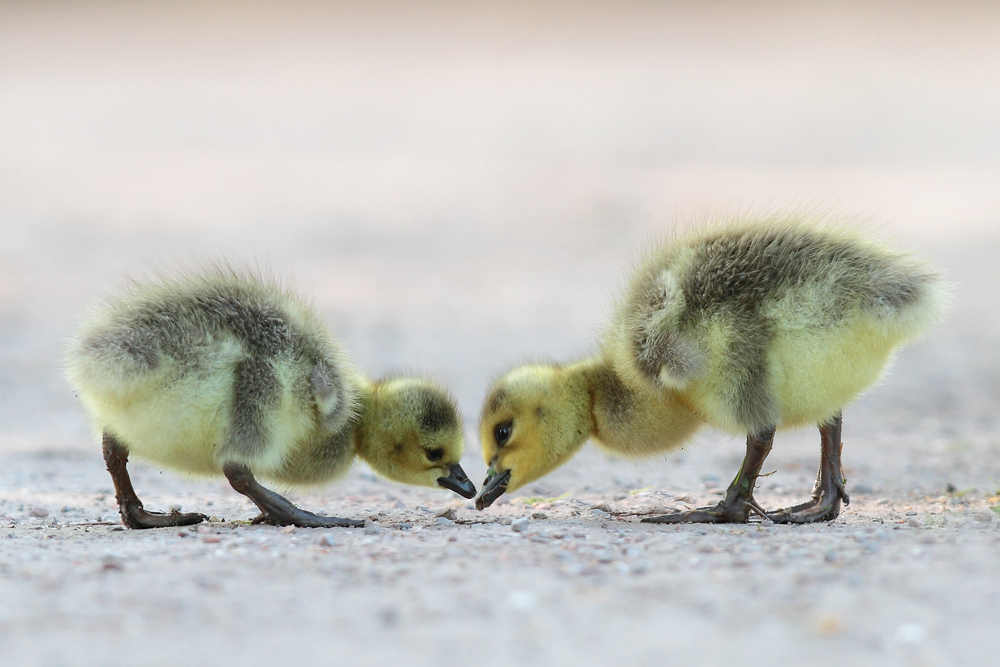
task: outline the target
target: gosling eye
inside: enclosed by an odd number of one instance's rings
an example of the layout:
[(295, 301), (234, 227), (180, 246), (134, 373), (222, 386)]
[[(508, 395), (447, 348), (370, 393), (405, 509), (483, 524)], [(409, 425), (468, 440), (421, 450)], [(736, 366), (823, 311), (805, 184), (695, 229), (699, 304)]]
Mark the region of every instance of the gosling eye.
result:
[(429, 461), (434, 462), (441, 460), (445, 451), (441, 448), (436, 448), (434, 449), (426, 450), (426, 456)]
[(494, 434), (497, 446), (502, 446), (506, 444), (510, 438), (512, 433), (512, 421), (506, 421), (497, 425), (494, 430)]

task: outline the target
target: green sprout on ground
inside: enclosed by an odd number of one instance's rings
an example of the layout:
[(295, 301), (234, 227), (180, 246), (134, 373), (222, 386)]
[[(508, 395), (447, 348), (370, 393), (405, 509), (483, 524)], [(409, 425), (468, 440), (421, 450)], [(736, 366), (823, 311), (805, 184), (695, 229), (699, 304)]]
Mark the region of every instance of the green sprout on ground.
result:
[(551, 503), (571, 497), (572, 493), (571, 492), (567, 492), (557, 497), (543, 497), (537, 496), (517, 498), (513, 500), (527, 505), (531, 505), (541, 503)]

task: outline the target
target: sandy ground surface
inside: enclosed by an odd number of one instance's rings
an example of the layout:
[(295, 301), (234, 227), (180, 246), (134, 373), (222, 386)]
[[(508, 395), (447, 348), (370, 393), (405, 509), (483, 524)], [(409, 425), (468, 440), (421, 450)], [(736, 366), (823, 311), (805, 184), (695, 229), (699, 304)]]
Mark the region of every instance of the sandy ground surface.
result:
[[(508, 664), (988, 665), (1000, 654), (1000, 519), (1000, 345), (1000, 186), (999, 11), (994, 5), (743, 4), (505, 5), (203, 5), (5, 3), (0, 9), (0, 615), (0, 662), (13, 665)], [(193, 480), (135, 464), (132, 477), (147, 507), (201, 510), (218, 519), (196, 530), (123, 531), (96, 441), (60, 375), (59, 350), (86, 304), (126, 274), (217, 256), (269, 265), (307, 291), (367, 372), (422, 369), (451, 386), (467, 419), (469, 446), (464, 465), (477, 483), (485, 472), (474, 439), (479, 402), (495, 372), (527, 358), (573, 359), (587, 353), (633, 251), (676, 220), (725, 208), (804, 206), (872, 215), (882, 233), (933, 258), (957, 288), (947, 324), (901, 354), (886, 381), (845, 411), (845, 464), (853, 503), (837, 521), (818, 526), (649, 526), (636, 523), (643, 513), (711, 502), (740, 465), (742, 442), (710, 430), (670, 459), (635, 464), (608, 460), (592, 448), (503, 504), (480, 513), (453, 495), (383, 482), (362, 468), (338, 485), (290, 497), (311, 510), (373, 520), (366, 530), (288, 530), (246, 525), (252, 506), (217, 480)], [(816, 433), (779, 433), (757, 497), (770, 508), (806, 497), (819, 456)]]

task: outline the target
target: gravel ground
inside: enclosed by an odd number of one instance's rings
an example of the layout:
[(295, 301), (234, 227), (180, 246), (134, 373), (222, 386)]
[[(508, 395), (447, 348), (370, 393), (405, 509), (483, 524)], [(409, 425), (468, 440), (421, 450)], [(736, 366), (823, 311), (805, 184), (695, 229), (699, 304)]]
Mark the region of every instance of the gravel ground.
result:
[[(0, 7), (0, 616), (0, 663), (14, 665), (573, 665), (644, 664), (989, 665), (1000, 655), (1000, 518), (1000, 300), (1000, 174), (998, 9), (992, 5), (735, 4), (482, 4), (457, 12), (443, 6), (307, 4), (55, 4), (9, 2)], [(463, 465), (477, 483), (485, 472), (475, 442), (479, 404), (493, 374), (527, 358), (571, 359), (587, 354), (632, 252), (679, 217), (727, 208), (802, 205), (872, 213), (882, 233), (931, 257), (957, 287), (948, 321), (925, 341), (902, 352), (887, 380), (845, 411), (844, 462), (852, 503), (834, 522), (813, 526), (656, 526), (637, 523), (643, 514), (712, 502), (740, 466), (742, 442), (709, 430), (673, 457), (636, 464), (606, 459), (591, 446), (566, 466), (482, 513), (449, 493), (382, 482), (361, 466), (339, 485), (290, 496), (309, 510), (372, 520), (360, 530), (282, 529), (250, 525), (251, 504), (223, 484), (132, 465), (137, 492), (151, 510), (176, 505), (214, 515), (211, 523), (190, 529), (123, 530), (97, 443), (60, 374), (59, 350), (85, 305), (126, 274), (218, 256), (268, 265), (312, 295), (360, 366), (374, 375), (421, 368), (451, 386), (466, 418), (469, 446)], [(816, 432), (778, 433), (757, 497), (769, 509), (807, 497), (820, 451)]]
[[(635, 479), (553, 498), (521, 497), (482, 513), (438, 493), (391, 486), (364, 472), (329, 494), (296, 496), (305, 507), (372, 520), (366, 529), (330, 530), (251, 526), (250, 504), (216, 483), (185, 484), (145, 467), (135, 477), (148, 506), (197, 508), (217, 515), (210, 524), (188, 529), (123, 531), (98, 456), (23, 454), (3, 460), (0, 577), (4, 591), (0, 614), (5, 664), (389, 664), (606, 664), (628, 660), (648, 664), (739, 660), (747, 664), (987, 664), (1000, 643), (994, 626), (1000, 603), (995, 553), (1000, 546), (1000, 524), (990, 506), (998, 501), (974, 492), (893, 497), (856, 490), (849, 510), (837, 521), (821, 526), (650, 526), (637, 523), (639, 514), (713, 501), (715, 481), (708, 478), (696, 494), (667, 487), (630, 489)], [(786, 505), (804, 495), (772, 488), (759, 494), (766, 506)], [(587, 456), (585, 466), (599, 468), (601, 459)]]

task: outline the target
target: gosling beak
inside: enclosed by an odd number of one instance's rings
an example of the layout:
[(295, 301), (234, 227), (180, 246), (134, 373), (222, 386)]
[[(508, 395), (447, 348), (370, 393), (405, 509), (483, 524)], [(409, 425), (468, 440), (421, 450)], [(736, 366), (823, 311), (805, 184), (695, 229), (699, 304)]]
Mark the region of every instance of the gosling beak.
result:
[(476, 506), (477, 510), (482, 510), (490, 505), (506, 491), (511, 474), (509, 469), (499, 475), (491, 465), (487, 472), (487, 476), (479, 495), (476, 499)]
[(454, 464), (450, 466), (448, 477), (440, 477), (436, 480), (440, 486), (453, 491), (466, 498), (473, 498), (476, 494), (476, 488), (459, 464)]

